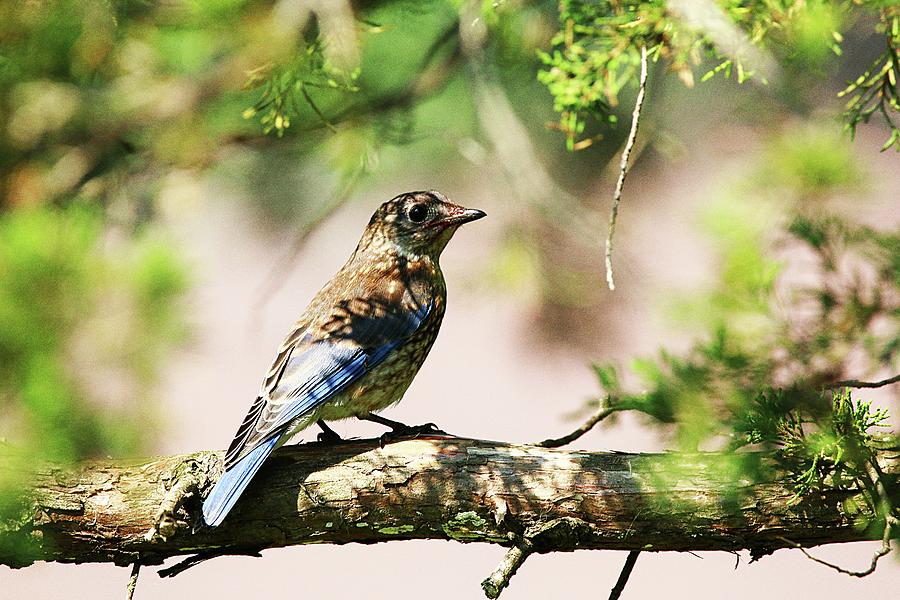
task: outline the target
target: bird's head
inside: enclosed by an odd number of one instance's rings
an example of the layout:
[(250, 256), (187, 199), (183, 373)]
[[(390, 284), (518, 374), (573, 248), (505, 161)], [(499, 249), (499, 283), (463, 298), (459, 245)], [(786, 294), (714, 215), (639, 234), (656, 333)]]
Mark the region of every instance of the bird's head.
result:
[(485, 212), (475, 209), (467, 209), (451, 202), (438, 191), (418, 191), (402, 194), (382, 204), (373, 215), (365, 231), (361, 245), (371, 246), (375, 250), (391, 250), (407, 256), (429, 256), (436, 260), (458, 227), (463, 224), (486, 216)]

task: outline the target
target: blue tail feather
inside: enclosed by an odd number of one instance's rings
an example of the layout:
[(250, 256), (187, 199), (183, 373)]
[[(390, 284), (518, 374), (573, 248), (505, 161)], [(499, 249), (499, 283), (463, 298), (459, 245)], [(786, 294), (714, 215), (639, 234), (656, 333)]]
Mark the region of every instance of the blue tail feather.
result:
[(275, 436), (260, 444), (223, 474), (203, 503), (203, 518), (206, 524), (212, 527), (219, 525), (237, 501), (265, 460), (269, 456), (276, 446), (280, 436)]

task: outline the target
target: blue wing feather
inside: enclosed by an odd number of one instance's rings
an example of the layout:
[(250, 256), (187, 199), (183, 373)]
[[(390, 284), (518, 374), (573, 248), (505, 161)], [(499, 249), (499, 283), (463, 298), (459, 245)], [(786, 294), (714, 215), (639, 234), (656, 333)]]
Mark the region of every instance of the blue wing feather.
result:
[[(367, 354), (358, 348), (340, 347), (335, 345), (317, 344), (298, 357), (303, 361), (311, 360), (315, 362), (316, 371), (327, 375), (316, 380), (306, 382), (293, 390), (287, 395), (293, 399), (281, 410), (275, 423), (273, 429), (287, 426), (294, 420), (314, 410), (365, 373), (369, 362)], [(303, 372), (310, 368), (304, 364), (295, 367)], [(290, 384), (290, 376), (285, 383)]]
[(255, 448), (224, 473), (203, 503), (203, 519), (206, 524), (213, 527), (219, 525), (234, 505), (263, 463), (274, 449), (280, 436), (275, 436)]
[(405, 314), (389, 314), (355, 324), (357, 335), (354, 340), (329, 340), (311, 341), (309, 336), (298, 336), (299, 342), (293, 347), (267, 393), (257, 398), (227, 454), (226, 470), (203, 503), (203, 519), (209, 526), (216, 526), (224, 519), (268, 456), (275, 448), (294, 420), (310, 413), (379, 364), (414, 333), (428, 316), (434, 306), (433, 302)]

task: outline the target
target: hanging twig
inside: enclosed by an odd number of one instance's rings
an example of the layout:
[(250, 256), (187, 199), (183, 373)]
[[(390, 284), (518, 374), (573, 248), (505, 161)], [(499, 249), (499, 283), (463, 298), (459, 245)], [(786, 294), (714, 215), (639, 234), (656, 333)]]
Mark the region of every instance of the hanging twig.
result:
[(870, 382), (855, 380), (845, 380), (826, 385), (824, 389), (853, 388), (877, 388), (886, 386), (895, 383), (900, 382), (900, 374), (880, 381)]
[(629, 552), (618, 579), (611, 591), (609, 596), (609, 600), (618, 600), (627, 583), (639, 555), (641, 551), (637, 550)]
[(647, 47), (641, 46), (641, 69), (639, 87), (632, 116), (631, 129), (621, 157), (619, 175), (613, 198), (613, 204), (610, 217), (608, 235), (606, 241), (605, 259), (607, 283), (610, 290), (615, 290), (612, 265), (613, 240), (617, 219), (618, 209), (621, 199), (624, 184), (628, 169), (629, 158), (635, 142), (645, 93), (648, 67)]
[(137, 562), (133, 563), (131, 574), (127, 585), (126, 592), (126, 600), (133, 600), (134, 595), (140, 571), (141, 566), (140, 562), (135, 561)]
[(891, 546), (890, 542), (891, 538), (892, 528), (898, 524), (897, 519), (889, 515), (886, 519), (882, 539), (882, 546), (873, 554), (870, 565), (867, 569), (860, 571), (852, 571), (814, 556), (799, 544), (782, 537), (780, 539), (792, 547), (800, 550), (808, 559), (841, 573), (852, 577), (863, 578), (875, 572), (879, 560), (891, 552)]

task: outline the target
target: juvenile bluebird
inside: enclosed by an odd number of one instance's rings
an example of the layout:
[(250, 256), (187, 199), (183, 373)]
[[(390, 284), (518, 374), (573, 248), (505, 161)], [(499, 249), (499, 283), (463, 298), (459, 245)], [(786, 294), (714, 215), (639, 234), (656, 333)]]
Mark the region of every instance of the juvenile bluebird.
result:
[(257, 396), (226, 453), (224, 473), (203, 503), (203, 520), (212, 527), (222, 522), (270, 453), (300, 431), (316, 423), (323, 429), (319, 439), (334, 440), (341, 439), (324, 422), (354, 417), (386, 425), (399, 434), (433, 430), (433, 425), (412, 428), (373, 414), (399, 401), (409, 386), (435, 341), (445, 310), (446, 286), (439, 264), (440, 255), (459, 225), (484, 217), (484, 212), (455, 205), (435, 190), (402, 194), (382, 204), (374, 213), (350, 259), (315, 296), (280, 347)]

